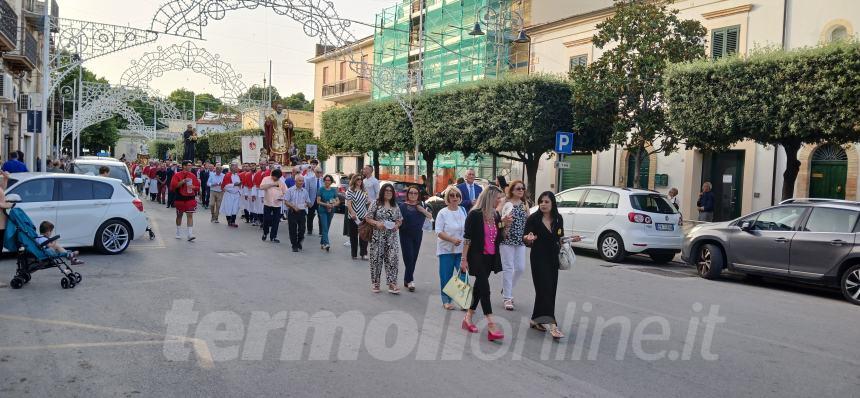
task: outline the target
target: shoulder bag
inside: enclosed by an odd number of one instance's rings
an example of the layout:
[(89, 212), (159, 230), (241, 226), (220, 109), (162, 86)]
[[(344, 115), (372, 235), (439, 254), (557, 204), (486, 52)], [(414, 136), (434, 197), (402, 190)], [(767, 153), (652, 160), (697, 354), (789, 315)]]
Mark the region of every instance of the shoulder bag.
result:
[[(371, 241), (373, 234), (374, 227), (369, 223), (365, 220), (359, 225), (359, 229), (358, 233), (360, 239), (367, 242)], [(374, 212), (373, 220), (378, 212), (378, 205)]]

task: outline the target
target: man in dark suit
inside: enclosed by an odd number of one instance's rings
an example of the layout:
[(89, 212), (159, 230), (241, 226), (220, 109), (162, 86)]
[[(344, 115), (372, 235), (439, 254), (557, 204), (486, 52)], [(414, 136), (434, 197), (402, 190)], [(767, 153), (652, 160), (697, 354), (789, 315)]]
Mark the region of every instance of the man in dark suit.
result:
[(209, 205), (210, 193), (210, 188), (207, 184), (209, 176), (210, 171), (210, 165), (208, 162), (204, 162), (198, 173), (198, 178), (200, 182), (201, 186), (201, 202), (204, 209), (208, 209)]
[(473, 205), (478, 198), (482, 191), (481, 186), (475, 183), (475, 171), (472, 169), (468, 169), (466, 173), (464, 183), (458, 184), (457, 187), (460, 191), (462, 196), (462, 205), (467, 211), (471, 209)]
[(167, 203), (165, 207), (170, 208), (174, 206), (175, 194), (169, 185), (174, 175), (177, 171), (176, 165), (171, 162), (171, 163), (166, 171), (167, 191)]

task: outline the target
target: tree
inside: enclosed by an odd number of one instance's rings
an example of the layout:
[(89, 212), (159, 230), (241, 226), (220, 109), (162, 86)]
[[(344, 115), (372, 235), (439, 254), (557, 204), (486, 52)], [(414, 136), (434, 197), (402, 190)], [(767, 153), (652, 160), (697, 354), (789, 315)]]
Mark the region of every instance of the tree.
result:
[(298, 110), (309, 111), (313, 111), (313, 107), (312, 103), (308, 101), (305, 97), (304, 93), (300, 92), (287, 97), (281, 99), (280, 102), (283, 105), (285, 109)]
[[(244, 94), (240, 95), (239, 99), (246, 99), (258, 101), (268, 101), (268, 87), (252, 86)], [(281, 101), (281, 97), (276, 87), (271, 87), (271, 94), (273, 103), (279, 101)]]
[(680, 141), (679, 133), (667, 123), (663, 100), (663, 75), (667, 66), (672, 63), (702, 59), (705, 55), (705, 36), (707, 31), (697, 20), (679, 20), (677, 10), (668, 10), (667, 6), (659, 2), (632, 0), (615, 0), (615, 9), (612, 17), (597, 25), (598, 32), (593, 39), (593, 44), (598, 48), (605, 50), (600, 58), (588, 66), (587, 74), (599, 85), (610, 89), (614, 94), (618, 104), (615, 118), (612, 141), (627, 148), (635, 157), (634, 185), (639, 188), (639, 174), (641, 162), (651, 153), (661, 152), (667, 154), (677, 151)]
[[(167, 100), (173, 103), (176, 108), (182, 112), (185, 118), (196, 106), (196, 110), (194, 116), (194, 120), (201, 118), (206, 111), (215, 112), (220, 112), (223, 104), (221, 100), (208, 93), (195, 93), (183, 88), (175, 90), (168, 95)], [(196, 96), (196, 105), (195, 103)]]
[(860, 136), (860, 107), (856, 104), (860, 94), (860, 41), (832, 43), (826, 46), (789, 51), (771, 49), (754, 53), (745, 58), (734, 57), (713, 62), (703, 61), (673, 65), (666, 74), (666, 98), (669, 120), (675, 130), (681, 132), (689, 147), (717, 151), (726, 150), (739, 141), (749, 139), (764, 145), (780, 145), (786, 151), (787, 163), (783, 178), (782, 200), (792, 198), (800, 164), (798, 153), (802, 145), (826, 142), (837, 144), (856, 142)]
[[(95, 124), (86, 128), (81, 131), (81, 149), (87, 149), (94, 153), (103, 150), (107, 150), (114, 147), (119, 139), (118, 129), (128, 123), (118, 116), (115, 116), (110, 119)], [(80, 74), (82, 79), (85, 82), (108, 83), (107, 79), (99, 77), (89, 70), (82, 67)], [(75, 87), (79, 74), (77, 70), (66, 75), (61, 82), (58, 87)], [(72, 119), (74, 110), (74, 102), (66, 101), (63, 105), (61, 112), (57, 112), (57, 116), (61, 116), (65, 119)], [(70, 146), (72, 137), (70, 136), (64, 140), (64, 146)]]

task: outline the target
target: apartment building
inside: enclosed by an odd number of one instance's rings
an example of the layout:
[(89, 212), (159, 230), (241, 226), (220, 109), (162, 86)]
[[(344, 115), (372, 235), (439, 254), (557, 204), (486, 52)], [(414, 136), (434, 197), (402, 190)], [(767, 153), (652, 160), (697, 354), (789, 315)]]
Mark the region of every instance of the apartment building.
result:
[[(774, 46), (792, 49), (855, 36), (860, 22), (860, 2), (852, 0), (829, 0), (822, 2), (799, 0), (681, 0), (669, 6), (679, 10), (681, 18), (699, 20), (708, 30), (708, 53), (712, 58), (746, 53), (757, 47)], [(726, 152), (717, 153), (685, 149), (669, 155), (653, 154), (641, 166), (641, 185), (663, 192), (674, 186), (680, 190), (682, 212), (692, 218), (696, 218), (695, 204), (702, 182), (712, 182), (718, 205), (714, 215), (717, 220), (730, 219), (745, 213), (767, 207), (779, 201), (786, 154), (782, 149), (742, 141)], [(585, 1), (545, 0), (534, 3), (532, 14), (547, 20), (561, 6), (568, 6), (569, 16), (537, 22), (528, 29), (531, 40), (531, 72), (567, 74), (573, 66), (592, 62), (602, 54), (591, 42), (597, 24), (612, 15), (611, 1)], [(802, 148), (800, 155), (801, 169), (795, 188), (795, 197), (830, 197), (856, 200), (858, 196), (858, 161), (860, 150), (856, 145), (837, 146), (826, 143)], [(622, 147), (596, 154), (578, 154), (565, 158), (573, 167), (560, 171), (553, 167), (554, 158), (542, 163), (537, 183), (537, 190), (561, 190), (587, 183), (623, 186), (633, 186), (633, 159)]]
[[(371, 64), (373, 60), (374, 36), (367, 36), (345, 47), (335, 48), (320, 45), (316, 47), (315, 57), (307, 61), (315, 65), (313, 128), (315, 136), (319, 137), (321, 133), (321, 117), (323, 112), (329, 109), (347, 106), (358, 103), (371, 100), (372, 84), (361, 72), (360, 64)], [(334, 155), (324, 162), (323, 167), (328, 172), (352, 173), (363, 167), (365, 154), (357, 153), (340, 153)]]
[[(19, 150), (24, 153), (24, 160), (30, 168), (35, 170), (35, 161), (40, 148), (39, 135), (27, 131), (27, 110), (41, 110), (42, 104), (41, 70), (43, 37), (42, 32), (42, 15), (46, 2), (33, 0), (0, 0), (0, 57), (2, 61), (2, 70), (0, 70), (0, 133), (4, 139), (0, 148), (0, 155), (5, 162), (10, 152)], [(60, 15), (56, 1), (50, 3), (52, 18)], [(43, 126), (43, 134), (51, 135), (54, 130), (49, 122), (49, 126)]]

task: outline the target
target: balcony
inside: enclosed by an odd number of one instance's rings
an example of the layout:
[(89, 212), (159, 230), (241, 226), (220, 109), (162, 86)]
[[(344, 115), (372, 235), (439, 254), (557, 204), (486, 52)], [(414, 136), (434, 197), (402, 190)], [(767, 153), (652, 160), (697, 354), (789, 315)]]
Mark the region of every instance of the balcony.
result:
[(40, 49), (37, 41), (31, 33), (25, 29), (19, 33), (19, 43), (16, 50), (5, 54), (4, 58), (10, 70), (17, 71), (32, 71), (38, 67), (40, 59), (39, 55)]
[(322, 91), (322, 98), (326, 100), (337, 101), (343, 101), (364, 98), (369, 98), (371, 94), (371, 86), (370, 82), (363, 78), (355, 78), (341, 81), (330, 84), (324, 85)]
[[(27, 22), (38, 29), (42, 29), (42, 17), (44, 13), (44, 9), (46, 2), (45, 0), (40, 1), (38, 0), (24, 0), (23, 5), (23, 14)], [(53, 21), (59, 17), (59, 8), (56, 0), (51, 0), (51, 6), (50, 15)], [(55, 30), (55, 26), (52, 26), (52, 31)]]
[(18, 16), (6, 1), (0, 1), (0, 51), (10, 51), (15, 49), (18, 41)]

